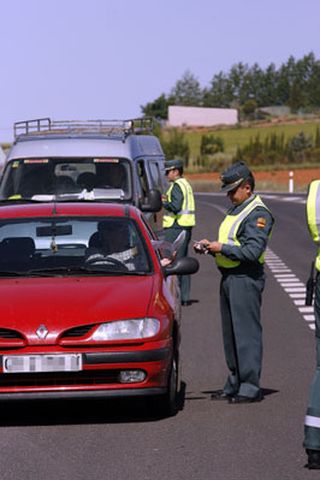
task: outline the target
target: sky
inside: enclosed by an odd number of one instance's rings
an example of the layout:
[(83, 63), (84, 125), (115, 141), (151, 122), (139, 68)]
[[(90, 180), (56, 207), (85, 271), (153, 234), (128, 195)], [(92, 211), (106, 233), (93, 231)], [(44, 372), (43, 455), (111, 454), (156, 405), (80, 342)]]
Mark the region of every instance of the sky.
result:
[(298, 59), (311, 52), (320, 60), (320, 0), (90, 0), (0, 0), (0, 142), (12, 141), (13, 122), (22, 120), (46, 117), (56, 120), (127, 119), (141, 116), (141, 106), (153, 101), (163, 93), (168, 94), (180, 78), (189, 70), (198, 80), (202, 88), (209, 86), (213, 76), (221, 71), (227, 73), (234, 64), (241, 62), (251, 65), (257, 63), (264, 69), (272, 62), (278, 67), (292, 55)]

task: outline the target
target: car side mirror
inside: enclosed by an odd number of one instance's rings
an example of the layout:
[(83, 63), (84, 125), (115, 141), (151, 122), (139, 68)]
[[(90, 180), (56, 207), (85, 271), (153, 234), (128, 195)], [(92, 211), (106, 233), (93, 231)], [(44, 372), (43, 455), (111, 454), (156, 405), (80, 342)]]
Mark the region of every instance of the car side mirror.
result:
[(187, 275), (196, 273), (199, 269), (199, 264), (198, 260), (192, 257), (183, 257), (173, 261), (173, 263), (163, 268), (165, 276), (176, 275)]
[(156, 189), (152, 189), (147, 192), (147, 196), (146, 201), (145, 203), (140, 202), (140, 209), (145, 212), (157, 212), (161, 210), (162, 206), (162, 200), (160, 191)]

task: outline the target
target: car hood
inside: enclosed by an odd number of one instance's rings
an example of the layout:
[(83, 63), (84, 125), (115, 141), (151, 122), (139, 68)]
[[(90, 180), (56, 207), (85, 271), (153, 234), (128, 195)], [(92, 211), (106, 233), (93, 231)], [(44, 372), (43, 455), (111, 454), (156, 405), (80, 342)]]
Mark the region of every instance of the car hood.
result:
[(76, 326), (98, 323), (111, 320), (143, 317), (147, 315), (152, 295), (154, 281), (153, 276), (98, 277), (91, 278), (85, 277), (51, 278), (5, 279), (0, 280), (1, 302), (1, 313), (0, 328), (14, 329), (37, 341), (36, 330), (43, 324), (49, 332), (46, 341), (54, 340), (63, 331)]

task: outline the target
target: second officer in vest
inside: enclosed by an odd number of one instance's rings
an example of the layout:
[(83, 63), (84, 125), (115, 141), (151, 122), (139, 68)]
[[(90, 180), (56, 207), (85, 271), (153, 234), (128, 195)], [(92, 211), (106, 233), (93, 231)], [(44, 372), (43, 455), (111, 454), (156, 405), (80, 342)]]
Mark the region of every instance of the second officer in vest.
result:
[(222, 186), (222, 191), (226, 192), (233, 205), (228, 211), (225, 218), (220, 226), (218, 240), (211, 242), (205, 239), (195, 246), (195, 250), (202, 249), (202, 253), (212, 253), (215, 257), (216, 263), (222, 275), (220, 287), (220, 304), (224, 347), (226, 362), (230, 372), (223, 389), (213, 392), (212, 399), (217, 400), (225, 399), (232, 403), (249, 403), (261, 400), (260, 379), (262, 359), (262, 328), (260, 320), (261, 300), (265, 282), (264, 271), (264, 255), (274, 222), (272, 215), (269, 210), (259, 197), (253, 193), (255, 184), (254, 178), (251, 172), (243, 162), (238, 162), (221, 174)]
[[(188, 255), (188, 248), (191, 238), (192, 229), (195, 225), (195, 202), (192, 188), (188, 181), (183, 176), (183, 164), (181, 160), (170, 160), (165, 162), (165, 169), (166, 175), (170, 183), (170, 186), (163, 199), (163, 206), (165, 211), (163, 217), (163, 226), (166, 240), (170, 242), (174, 242), (183, 230), (185, 233), (184, 240), (177, 253), (177, 259)], [(181, 292), (181, 301), (182, 305), (190, 305), (190, 275), (179, 276), (179, 280)]]

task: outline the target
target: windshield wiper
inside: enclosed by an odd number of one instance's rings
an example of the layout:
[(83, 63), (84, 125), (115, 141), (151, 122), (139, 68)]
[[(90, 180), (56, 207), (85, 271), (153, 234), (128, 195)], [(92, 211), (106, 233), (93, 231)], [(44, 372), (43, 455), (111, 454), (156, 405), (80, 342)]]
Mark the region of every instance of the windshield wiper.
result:
[(40, 201), (40, 200), (28, 198), (2, 198), (0, 201), (1, 204), (6, 203), (11, 203), (9, 204), (16, 203), (44, 203)]
[(28, 276), (28, 272), (24, 271), (9, 271), (3, 270), (5, 271), (0, 271), (0, 276), (7, 276), (18, 277), (22, 276), (23, 277)]
[(28, 275), (51, 276), (56, 274), (59, 275), (77, 274), (78, 273), (106, 275), (114, 275), (124, 274), (128, 273), (121, 270), (111, 269), (109, 270), (105, 268), (98, 267), (72, 266), (61, 266), (59, 267), (55, 267), (36, 269), (29, 270), (26, 274)]

